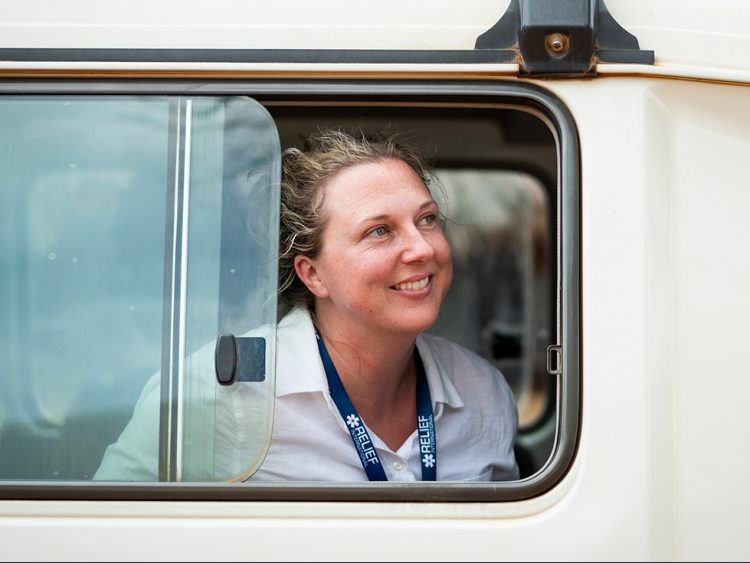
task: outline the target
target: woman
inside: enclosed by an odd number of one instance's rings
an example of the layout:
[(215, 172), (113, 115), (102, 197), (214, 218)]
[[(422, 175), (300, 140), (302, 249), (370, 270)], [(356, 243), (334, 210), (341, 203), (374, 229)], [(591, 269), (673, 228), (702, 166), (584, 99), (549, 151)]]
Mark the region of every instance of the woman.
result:
[[(344, 480), (505, 480), (519, 477), (513, 451), (518, 416), (512, 394), (501, 373), (476, 354), (452, 342), (424, 332), (434, 324), (452, 279), (451, 250), (443, 232), (438, 207), (429, 190), (427, 170), (418, 156), (393, 140), (356, 137), (337, 131), (323, 131), (309, 137), (307, 150), (288, 149), (283, 156), (282, 183), (280, 283), (282, 302), (293, 309), (280, 323), (276, 415), (269, 453), (256, 477)], [(289, 476), (289, 462), (311, 466), (320, 454), (323, 459), (305, 475)], [(308, 437), (300, 445), (300, 430)]]
[[(513, 448), (518, 423), (514, 398), (502, 374), (478, 355), (448, 340), (423, 332), (435, 323), (452, 278), (451, 250), (443, 233), (438, 207), (428, 188), (427, 173), (420, 158), (394, 141), (327, 131), (310, 136), (308, 150), (289, 149), (283, 154), (279, 269), (281, 305), (289, 311), (277, 325), (277, 357), (273, 428), (266, 455), (250, 481), (330, 481), (507, 480), (519, 478)], [(108, 447), (95, 480), (156, 480), (158, 460), (159, 374), (155, 374), (142, 393), (132, 419), (116, 443)], [(254, 431), (264, 428), (264, 415), (253, 408), (252, 394), (260, 392), (252, 385), (208, 389), (216, 401), (214, 474), (247, 476), (253, 469), (246, 467), (244, 452), (258, 450)]]

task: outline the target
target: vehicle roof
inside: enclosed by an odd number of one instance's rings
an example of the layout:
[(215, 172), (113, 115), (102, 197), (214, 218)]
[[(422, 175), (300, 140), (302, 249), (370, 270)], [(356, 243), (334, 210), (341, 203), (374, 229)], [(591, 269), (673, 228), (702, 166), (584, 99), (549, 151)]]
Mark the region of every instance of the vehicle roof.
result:
[[(377, 2), (359, 3), (343, 0), (312, 2), (308, 0), (289, 0), (264, 3), (232, 0), (213, 0), (209, 4), (192, 0), (131, 0), (124, 2), (109, 0), (27, 0), (0, 3), (0, 49), (55, 48), (97, 49), (110, 48), (169, 49), (350, 49), (471, 50), (477, 37), (491, 27), (505, 12), (510, 0), (474, 0), (470, 3), (457, 1), (439, 3), (434, 0), (381, 0)], [(639, 40), (641, 50), (654, 50), (656, 65), (681, 65), (750, 71), (750, 63), (744, 47), (750, 37), (750, 4), (745, 0), (606, 0), (606, 6), (616, 21)]]

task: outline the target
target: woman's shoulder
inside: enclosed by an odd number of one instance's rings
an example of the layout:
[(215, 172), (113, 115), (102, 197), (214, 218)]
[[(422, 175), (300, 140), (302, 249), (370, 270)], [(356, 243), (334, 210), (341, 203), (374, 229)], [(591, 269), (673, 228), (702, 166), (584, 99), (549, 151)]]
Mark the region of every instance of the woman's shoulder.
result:
[(470, 379), (474, 385), (483, 383), (485, 385), (497, 388), (503, 393), (511, 394), (511, 390), (500, 370), (485, 358), (476, 352), (448, 338), (430, 333), (423, 333), (418, 340), (421, 341), (420, 352), (428, 351), (439, 371), (459, 388), (463, 380)]
[(499, 370), (486, 359), (476, 352), (452, 340), (442, 336), (426, 332), (420, 335), (420, 339), (439, 363), (444, 366), (464, 367), (469, 366), (475, 370), (488, 373), (493, 375), (500, 374)]

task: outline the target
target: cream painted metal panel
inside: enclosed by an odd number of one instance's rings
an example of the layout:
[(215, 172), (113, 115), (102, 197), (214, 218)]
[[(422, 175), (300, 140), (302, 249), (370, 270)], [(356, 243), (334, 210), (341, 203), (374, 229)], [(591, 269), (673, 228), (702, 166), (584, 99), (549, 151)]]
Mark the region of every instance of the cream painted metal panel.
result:
[(0, 47), (153, 48), (315, 48), (338, 49), (472, 49), (477, 36), (493, 25), (506, 9), (502, 2), (484, 0), (473, 3), (471, 11), (459, 2), (441, 4), (438, 8), (431, 0), (416, 0), (405, 3), (398, 0), (384, 0), (374, 3), (356, 3), (339, 0), (313, 3), (302, 0), (279, 2), (238, 2), (234, 0), (217, 0), (209, 5), (195, 1), (150, 2), (146, 0), (135, 0), (124, 3), (77, 0), (74, 8), (68, 3), (58, 3), (47, 0), (32, 0), (27, 3), (17, 2), (0, 8)]
[(678, 544), (678, 556), (697, 559), (736, 559), (736, 546), (745, 545), (744, 557), (748, 555), (746, 507), (750, 504), (750, 492), (742, 475), (750, 464), (746, 435), (750, 420), (746, 397), (750, 396), (750, 381), (742, 372), (748, 361), (745, 353), (750, 312), (750, 253), (747, 248), (750, 233), (747, 212), (750, 207), (750, 181), (747, 170), (750, 151), (750, 87), (665, 83), (651, 89), (652, 100), (663, 108), (669, 125), (666, 165), (670, 168), (669, 182), (662, 187), (671, 195), (669, 226), (675, 315), (673, 320), (674, 386), (674, 450), (675, 522)]
[[(750, 495), (742, 469), (750, 464), (750, 451), (742, 445), (750, 416), (745, 404), (750, 386), (741, 372), (746, 360), (743, 347), (750, 310), (750, 255), (746, 247), (750, 232), (746, 216), (750, 203), (747, 157), (750, 152), (750, 91), (749, 87), (665, 80), (616, 79), (587, 84), (546, 83), (564, 99), (578, 122), (582, 149), (583, 424), (580, 456), (586, 461), (604, 463), (597, 477), (610, 476), (610, 489), (642, 486), (635, 494), (646, 504), (652, 557), (703, 560), (748, 558), (746, 509)], [(620, 466), (635, 473), (620, 481)], [(597, 451), (610, 449), (609, 460)], [(596, 445), (591, 433), (603, 435)]]

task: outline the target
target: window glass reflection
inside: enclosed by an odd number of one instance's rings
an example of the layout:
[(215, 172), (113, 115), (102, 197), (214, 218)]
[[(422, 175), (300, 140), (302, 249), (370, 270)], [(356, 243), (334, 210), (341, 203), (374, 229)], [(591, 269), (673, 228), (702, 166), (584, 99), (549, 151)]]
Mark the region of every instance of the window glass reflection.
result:
[(112, 440), (130, 414), (145, 377), (160, 361), (161, 345), (164, 242), (169, 122), (169, 101), (155, 100), (30, 99), (4, 99), (0, 101), (0, 230), (0, 374), (0, 477), (7, 479), (89, 479), (106, 444)]
[(549, 222), (549, 204), (546, 192), (538, 180), (526, 174), (508, 171), (444, 169), (439, 171), (439, 178), (445, 192), (446, 233), (452, 245), (454, 261), (454, 281), (443, 308), (441, 319), (433, 330), (455, 340), (485, 356), (499, 368), (513, 388), (519, 411), (519, 422), (522, 427), (531, 423), (541, 415), (547, 400), (546, 348), (550, 343), (550, 311)]

